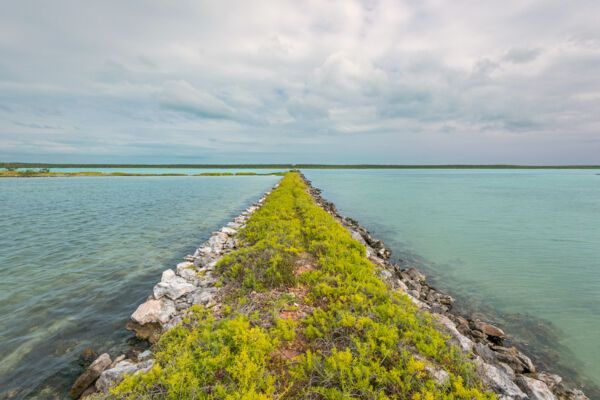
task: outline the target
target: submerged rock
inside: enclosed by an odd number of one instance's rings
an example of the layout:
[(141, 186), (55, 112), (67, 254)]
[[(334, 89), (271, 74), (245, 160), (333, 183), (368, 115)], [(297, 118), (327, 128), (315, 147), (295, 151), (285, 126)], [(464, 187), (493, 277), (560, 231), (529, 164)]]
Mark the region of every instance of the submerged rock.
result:
[(134, 331), (136, 333), (136, 337), (143, 340), (147, 340), (151, 343), (155, 343), (160, 337), (160, 335), (163, 331), (163, 326), (158, 323), (149, 323), (142, 325), (132, 321), (126, 325), (126, 329), (130, 331)]
[(92, 362), (98, 358), (98, 353), (92, 349), (88, 348), (87, 348), (81, 352), (78, 358), (78, 362), (80, 366), (84, 367), (88, 367)]
[(77, 398), (81, 394), (100, 377), (104, 370), (110, 366), (111, 362), (110, 356), (106, 353), (104, 353), (95, 360), (87, 369), (76, 381), (72, 387), (68, 394), (70, 398)]

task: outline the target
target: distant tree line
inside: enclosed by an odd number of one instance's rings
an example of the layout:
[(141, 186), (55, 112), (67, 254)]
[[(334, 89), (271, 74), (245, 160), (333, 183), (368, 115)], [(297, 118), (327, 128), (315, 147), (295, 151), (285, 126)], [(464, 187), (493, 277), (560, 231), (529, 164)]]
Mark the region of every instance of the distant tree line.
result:
[(2, 163), (5, 169), (13, 171), (19, 168), (171, 168), (202, 169), (283, 169), (287, 170), (314, 169), (599, 169), (600, 165), (525, 165), (491, 164), (478, 165), (462, 164), (424, 165), (375, 164), (66, 164), (32, 163), (10, 162), (12, 163)]

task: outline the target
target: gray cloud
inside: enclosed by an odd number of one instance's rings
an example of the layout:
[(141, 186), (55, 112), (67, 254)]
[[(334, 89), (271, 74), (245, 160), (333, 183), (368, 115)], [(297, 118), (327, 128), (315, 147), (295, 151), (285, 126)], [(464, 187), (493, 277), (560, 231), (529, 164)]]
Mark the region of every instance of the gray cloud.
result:
[(168, 162), (196, 155), (198, 162), (254, 161), (259, 162), (360, 162), (419, 163), (432, 162), (599, 163), (600, 83), (596, 77), (600, 61), (600, 28), (594, 19), (600, 11), (598, 2), (577, 1), (566, 8), (560, 0), (498, 3), (373, 1), (295, 2), (232, 2), (222, 3), (111, 1), (84, 4), (63, 0), (45, 6), (25, 0), (0, 4), (0, 159), (71, 161), (101, 160), (118, 161)]
[(187, 81), (169, 81), (164, 84), (160, 99), (160, 105), (167, 109), (190, 113), (200, 118), (213, 119), (235, 119), (235, 111), (221, 100), (211, 94), (194, 88)]
[(540, 49), (518, 48), (511, 48), (502, 59), (510, 62), (520, 64), (524, 64), (532, 61), (536, 59), (540, 55), (541, 51)]

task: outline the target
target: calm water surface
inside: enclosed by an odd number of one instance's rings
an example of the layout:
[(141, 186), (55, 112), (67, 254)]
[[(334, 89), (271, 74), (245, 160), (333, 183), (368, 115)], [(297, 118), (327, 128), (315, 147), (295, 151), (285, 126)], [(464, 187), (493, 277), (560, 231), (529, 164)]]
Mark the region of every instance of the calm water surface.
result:
[[(600, 385), (600, 177), (597, 170), (305, 170), (305, 174), (315, 186), (323, 189), (323, 196), (334, 202), (342, 214), (354, 217), (390, 246), (395, 255), (424, 269), (435, 284), (461, 300), (460, 306), (492, 319), (506, 329), (514, 341), (528, 353), (532, 352), (547, 367), (568, 375), (578, 371)], [(588, 382), (585, 377), (578, 376), (579, 382)]]
[(62, 398), (80, 371), (77, 361), (78, 354), (87, 347), (116, 354), (119, 349), (126, 349), (132, 334), (124, 329), (129, 316), (148, 295), (164, 269), (172, 267), (210, 236), (211, 232), (236, 216), (279, 180), (277, 176), (254, 177), (108, 177), (0, 179), (0, 398), (12, 392), (15, 398)]

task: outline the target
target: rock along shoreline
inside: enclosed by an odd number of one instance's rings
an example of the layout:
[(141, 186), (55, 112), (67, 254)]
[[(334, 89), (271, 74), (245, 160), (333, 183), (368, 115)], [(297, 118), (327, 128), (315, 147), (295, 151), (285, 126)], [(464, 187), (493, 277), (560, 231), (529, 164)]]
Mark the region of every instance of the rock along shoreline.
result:
[[(339, 214), (334, 204), (321, 197), (321, 190), (316, 188), (301, 174), (309, 193), (318, 205), (350, 232), (351, 236), (365, 246), (368, 258), (377, 266), (380, 277), (394, 288), (403, 292), (422, 310), (429, 312), (439, 320), (441, 329), (449, 336), (454, 344), (470, 355), (486, 388), (496, 393), (501, 400), (584, 400), (588, 398), (582, 391), (567, 387), (558, 375), (537, 370), (529, 357), (514, 348), (503, 347), (504, 332), (499, 328), (478, 319), (464, 318), (452, 312), (453, 297), (438, 291), (427, 283), (425, 276), (415, 268), (402, 269), (389, 261), (391, 252), (382, 241), (372, 237), (356, 220)], [(133, 313), (126, 329), (135, 332), (137, 338), (156, 343), (162, 334), (180, 324), (191, 306), (200, 305), (217, 310), (221, 307), (221, 295), (214, 271), (217, 263), (224, 255), (236, 249), (239, 245), (236, 235), (246, 222), (264, 203), (268, 195), (278, 187), (278, 183), (231, 222), (216, 232), (191, 255), (186, 256), (174, 269), (164, 270), (160, 281), (154, 286), (152, 294)], [(147, 350), (141, 353), (130, 351), (113, 359), (106, 352), (96, 358), (74, 384), (69, 393), (69, 398), (83, 398), (95, 393), (106, 393), (110, 388), (123, 380), (124, 376), (148, 372), (154, 365), (152, 352)], [(432, 373), (444, 374), (443, 369)]]

